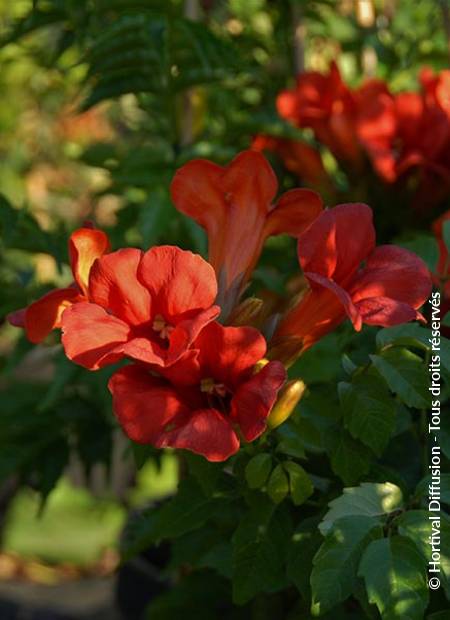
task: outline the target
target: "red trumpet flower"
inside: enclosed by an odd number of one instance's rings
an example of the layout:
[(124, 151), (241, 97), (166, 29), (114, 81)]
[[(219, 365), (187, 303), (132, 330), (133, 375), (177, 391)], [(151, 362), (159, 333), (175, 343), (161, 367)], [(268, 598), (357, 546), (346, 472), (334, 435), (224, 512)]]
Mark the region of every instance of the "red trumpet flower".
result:
[(224, 327), (214, 321), (203, 329), (190, 351), (171, 367), (157, 370), (164, 377), (157, 377), (149, 369), (139, 365), (128, 366), (116, 372), (109, 381), (109, 388), (113, 397), (113, 407), (119, 422), (128, 436), (134, 441), (160, 448), (166, 447), (183, 448), (205, 456), (209, 461), (223, 461), (238, 451), (241, 437), (250, 442), (257, 438), (266, 428), (266, 421), (286, 376), (285, 370), (281, 362), (270, 362), (254, 375), (254, 366), (264, 356), (266, 349), (265, 340), (257, 330), (249, 327)]
[(37, 344), (43, 341), (53, 329), (61, 327), (61, 318), (65, 309), (73, 304), (87, 301), (89, 297), (88, 286), (89, 274), (94, 261), (109, 250), (109, 241), (107, 235), (102, 231), (87, 226), (74, 231), (70, 237), (68, 246), (70, 262), (74, 279), (74, 283), (70, 287), (52, 290), (41, 298), (25, 308), (10, 314), (7, 318), (12, 325), (25, 328), (26, 334), (30, 341)]
[(249, 150), (241, 153), (225, 168), (206, 160), (193, 160), (178, 170), (171, 185), (172, 198), (177, 209), (191, 217), (207, 231), (209, 244), (209, 260), (217, 273), (221, 295), (221, 304), (226, 313), (231, 309), (251, 274), (261, 253), (264, 242), (268, 236), (284, 233), (297, 236), (311, 223), (322, 209), (322, 202), (318, 195), (308, 189), (295, 189), (284, 194), (276, 204), (272, 205), (277, 189), (277, 179), (267, 160), (259, 153)]
[(355, 128), (355, 119), (357, 108), (357, 102), (354, 94), (345, 84), (342, 80), (337, 64), (333, 62), (327, 75), (312, 71), (299, 74), (295, 88), (281, 92), (277, 99), (277, 109), (280, 116), (299, 127), (312, 128), (319, 141), (327, 146), (337, 159), (347, 162), (354, 168), (360, 168), (363, 161), (363, 153), (358, 140)]
[(363, 204), (344, 204), (323, 212), (298, 241), (299, 262), (311, 288), (302, 299), (288, 312), (279, 325), (274, 336), (271, 356), (292, 360), (343, 321), (346, 315), (351, 319), (355, 329), (359, 331), (363, 323), (384, 326), (391, 326), (417, 319), (424, 320), (418, 310), (429, 297), (431, 290), (431, 278), (428, 270), (422, 260), (408, 250), (391, 245), (375, 247), (375, 233), (372, 222), (372, 213), (369, 207)]
[(213, 268), (199, 256), (172, 246), (159, 246), (145, 252), (131, 248), (119, 250), (104, 256), (97, 260), (91, 270), (89, 280), (89, 301), (70, 306), (62, 316), (63, 343), (66, 354), (73, 361), (92, 370), (117, 361), (123, 357), (128, 357), (156, 365), (170, 364), (176, 361), (192, 343), (202, 328), (217, 316), (221, 309), (213, 304), (217, 294), (217, 284)]

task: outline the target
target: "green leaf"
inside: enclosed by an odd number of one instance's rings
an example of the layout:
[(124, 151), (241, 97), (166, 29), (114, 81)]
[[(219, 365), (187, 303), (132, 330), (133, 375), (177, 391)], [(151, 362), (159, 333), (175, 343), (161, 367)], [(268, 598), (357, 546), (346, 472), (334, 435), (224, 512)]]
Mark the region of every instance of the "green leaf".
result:
[[(450, 505), (450, 473), (441, 473), (440, 478), (440, 502)], [(431, 476), (426, 476), (419, 482), (416, 488), (416, 496), (421, 497), (427, 498), (429, 490), (429, 485), (432, 481)]]
[(381, 385), (377, 377), (365, 375), (357, 378), (351, 383), (341, 382), (338, 387), (339, 394), (344, 414), (344, 423), (354, 438), (359, 439), (370, 448), (379, 456), (383, 453), (395, 428), (397, 407), (395, 401), (389, 392)]
[(387, 482), (385, 483), (363, 483), (357, 487), (345, 488), (342, 495), (329, 503), (329, 510), (324, 517), (319, 528), (323, 535), (328, 533), (337, 519), (348, 516), (361, 516), (379, 517), (393, 512), (401, 508), (403, 504), (402, 492), (399, 487), (391, 483)]
[(314, 517), (302, 520), (294, 533), (290, 542), (287, 563), (287, 576), (295, 585), (301, 594), (303, 599), (310, 601), (311, 597), (310, 574), (311, 574), (313, 557), (314, 557), (323, 540), (318, 529), (318, 519)]
[(328, 437), (331, 466), (334, 472), (342, 479), (345, 484), (355, 484), (370, 470), (371, 457), (370, 453), (364, 445), (352, 437), (346, 430), (336, 427)]
[(281, 465), (277, 465), (273, 471), (269, 479), (267, 486), (267, 492), (270, 497), (275, 504), (280, 503), (286, 497), (289, 492), (289, 482), (286, 473)]
[(427, 408), (430, 402), (428, 387), (428, 378), (427, 369), (421, 358), (410, 351), (402, 348), (393, 348), (385, 351), (380, 355), (370, 355), (372, 362), (385, 380), (392, 392), (398, 395), (401, 400), (408, 406), (420, 409)]
[(304, 469), (299, 465), (291, 461), (287, 461), (283, 463), (283, 468), (287, 471), (289, 479), (289, 484), (290, 494), (294, 505), (301, 505), (313, 494), (314, 488), (310, 478)]
[(436, 272), (437, 265), (439, 257), (439, 248), (436, 240), (434, 236), (427, 234), (418, 234), (412, 241), (401, 242), (398, 244), (412, 251), (422, 258), (427, 265), (431, 272)]
[(413, 542), (408, 538), (397, 536), (387, 539), (375, 540), (368, 546), (363, 555), (358, 574), (364, 578), (369, 601), (377, 606), (383, 620), (423, 620), (429, 597), (425, 573), (426, 564)]
[(450, 252), (450, 220), (447, 220), (443, 222), (442, 229), (442, 237), (446, 247), (447, 251)]
[(345, 517), (337, 520), (327, 535), (325, 540), (316, 554), (313, 561), (314, 566), (311, 576), (311, 583), (313, 598), (311, 611), (313, 615), (320, 615), (331, 609), (337, 604), (346, 600), (352, 593), (356, 585), (359, 562), (363, 551), (370, 541), (383, 536), (383, 531), (379, 522), (373, 517), (360, 515)]
[(130, 521), (125, 531), (121, 547), (122, 556), (126, 559), (144, 550), (152, 544), (166, 538), (175, 538), (200, 527), (216, 514), (220, 514), (229, 503), (226, 499), (205, 496), (200, 486), (196, 480), (189, 478), (181, 482), (177, 493), (174, 497), (164, 503), (158, 508), (152, 507), (143, 511)]
[(439, 512), (435, 513), (435, 522), (430, 519), (434, 515), (424, 510), (413, 510), (405, 513), (400, 516), (397, 521), (398, 530), (400, 534), (411, 539), (418, 548), (426, 562), (430, 561), (432, 551), (429, 540), (433, 536), (436, 538), (440, 551), (441, 582), (446, 591), (447, 597), (450, 601), (450, 517), (443, 512)]
[(248, 484), (251, 489), (261, 488), (266, 482), (272, 469), (272, 459), (269, 453), (262, 453), (253, 457), (248, 463), (245, 470), (245, 476)]
[(270, 592), (278, 590), (286, 585), (285, 566), (291, 532), (291, 524), (288, 514), (281, 507), (276, 510), (273, 504), (267, 500), (268, 505), (259, 505), (247, 512), (243, 517), (232, 538), (233, 548), (233, 601), (237, 604), (244, 604), (260, 592), (266, 591)]

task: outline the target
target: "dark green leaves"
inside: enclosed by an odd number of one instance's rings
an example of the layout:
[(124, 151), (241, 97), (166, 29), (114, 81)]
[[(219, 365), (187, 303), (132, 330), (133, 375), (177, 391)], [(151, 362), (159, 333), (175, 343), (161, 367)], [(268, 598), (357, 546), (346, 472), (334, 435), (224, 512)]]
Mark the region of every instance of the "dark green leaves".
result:
[(313, 615), (319, 615), (331, 609), (337, 604), (347, 599), (352, 593), (356, 585), (359, 561), (363, 550), (371, 540), (382, 537), (383, 532), (381, 526), (373, 517), (358, 515), (337, 519), (314, 558), (314, 566), (311, 576), (311, 583), (313, 596), (312, 611)]
[(383, 620), (395, 620), (399, 617), (403, 620), (422, 620), (428, 601), (428, 590), (425, 575), (425, 567), (423, 559), (413, 542), (406, 537), (396, 536), (391, 538), (372, 541), (363, 555), (359, 571), (359, 575), (364, 578), (369, 601), (377, 606)]
[(344, 422), (353, 437), (358, 439), (372, 449), (378, 456), (382, 454), (395, 428), (397, 406), (391, 395), (384, 387), (377, 377), (364, 375), (350, 383), (343, 382), (339, 384), (339, 393), (344, 416)]
[(261, 453), (252, 458), (248, 463), (245, 470), (245, 474), (248, 485), (252, 489), (261, 488), (265, 484), (272, 469), (272, 459), (270, 455), (266, 453)]

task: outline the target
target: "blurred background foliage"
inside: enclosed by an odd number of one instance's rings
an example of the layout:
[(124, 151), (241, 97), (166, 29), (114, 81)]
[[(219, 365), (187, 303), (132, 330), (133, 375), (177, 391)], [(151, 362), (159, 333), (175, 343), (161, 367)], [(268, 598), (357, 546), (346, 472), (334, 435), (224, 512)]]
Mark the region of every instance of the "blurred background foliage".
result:
[[(53, 334), (49, 346), (32, 348), (19, 331), (5, 324), (4, 316), (55, 286), (67, 285), (71, 280), (66, 251), (67, 234), (85, 220), (92, 220), (110, 234), (114, 248), (129, 244), (145, 248), (158, 243), (171, 243), (205, 254), (206, 244), (202, 230), (172, 207), (167, 189), (175, 170), (187, 160), (201, 155), (223, 164), (260, 134), (314, 141), (311, 133), (286, 124), (276, 113), (275, 100), (279, 91), (293, 84), (296, 72), (303, 68), (325, 71), (332, 60), (337, 58), (345, 80), (352, 86), (373, 75), (386, 79), (393, 91), (417, 88), (418, 71), (425, 63), (438, 70), (448, 66), (450, 24), (446, 4), (431, 0), (200, 0), (0, 0), (0, 193), (0, 319), (0, 477), (5, 549), (49, 561), (69, 561), (81, 565), (98, 560), (103, 550), (113, 545), (128, 508), (173, 489), (176, 481), (175, 465), (149, 450), (132, 449), (115, 428), (105, 383), (110, 370), (90, 373), (67, 362)], [(339, 376), (341, 351), (353, 351), (362, 361), (374, 340), (371, 329), (356, 337), (346, 328), (324, 340), (300, 361), (295, 371), (326, 389), (327, 383)], [(269, 299), (280, 294), (298, 273), (294, 241), (283, 237), (269, 240), (252, 286)], [(433, 262), (438, 252), (426, 225), (420, 232), (401, 231), (408, 244)], [(351, 199), (353, 189), (331, 154), (323, 149), (324, 162), (341, 198)], [(73, 530), (74, 540), (83, 540), (86, 547), (74, 549), (59, 542), (55, 521)], [(283, 191), (300, 183), (275, 157), (273, 162)], [(57, 488), (38, 525), (33, 517), (56, 484)], [(94, 498), (79, 487), (87, 487)]]

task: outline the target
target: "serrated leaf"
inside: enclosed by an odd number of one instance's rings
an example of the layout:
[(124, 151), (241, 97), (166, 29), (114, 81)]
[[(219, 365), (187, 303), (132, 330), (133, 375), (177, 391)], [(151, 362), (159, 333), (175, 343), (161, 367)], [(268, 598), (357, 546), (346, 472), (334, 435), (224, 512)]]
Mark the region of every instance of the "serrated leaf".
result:
[(423, 620), (424, 613), (428, 603), (429, 596), (425, 574), (426, 563), (412, 541), (404, 537), (396, 536), (386, 539), (376, 540), (370, 543), (363, 555), (358, 574), (364, 578), (369, 601), (377, 606), (383, 620)]
[(355, 484), (370, 470), (371, 457), (370, 453), (366, 447), (360, 442), (356, 440), (344, 429), (336, 428), (328, 437), (331, 467), (336, 474), (342, 479), (345, 484)]
[(314, 488), (311, 480), (305, 470), (299, 465), (291, 461), (287, 461), (282, 464), (288, 474), (290, 495), (294, 505), (301, 505), (313, 494)]
[[(439, 548), (440, 552), (440, 557), (441, 581), (441, 582), (450, 601), (450, 517), (443, 512), (439, 512), (434, 514), (424, 510), (411, 510), (401, 515), (397, 521), (398, 530), (400, 534), (411, 539), (418, 548), (424, 558), (427, 562), (431, 560), (431, 552), (430, 537), (434, 537)], [(430, 517), (435, 516), (435, 523)]]
[(351, 383), (341, 382), (338, 387), (339, 394), (344, 414), (344, 422), (353, 437), (360, 440), (369, 447), (379, 456), (383, 453), (395, 428), (397, 407), (395, 401), (389, 392), (385, 390), (376, 377), (366, 375), (357, 378)]
[(251, 489), (261, 488), (266, 483), (272, 468), (272, 459), (270, 455), (271, 454), (264, 453), (254, 456), (248, 463), (245, 470), (245, 476), (248, 484)]
[(270, 476), (269, 480), (267, 484), (267, 492), (270, 497), (275, 504), (280, 503), (286, 497), (289, 492), (289, 482), (286, 473), (281, 465), (277, 465)]
[(285, 565), (291, 532), (291, 524), (288, 514), (281, 507), (277, 510), (267, 499), (269, 505), (262, 509), (260, 505), (245, 514), (232, 538), (233, 548), (233, 599), (235, 603), (240, 605), (246, 603), (258, 593), (264, 591), (272, 592), (284, 587), (286, 583), (285, 572)]
[(380, 517), (391, 513), (401, 508), (403, 504), (403, 500), (402, 493), (399, 487), (389, 482), (381, 483), (368, 483), (366, 482), (357, 487), (345, 488), (342, 495), (329, 503), (329, 509), (322, 521), (319, 527), (320, 531), (325, 535), (328, 533), (337, 519), (348, 516), (359, 516)]
[(362, 552), (370, 541), (383, 536), (383, 531), (379, 522), (374, 517), (358, 515), (340, 518), (335, 522), (315, 556), (313, 562), (314, 566), (311, 576), (311, 583), (313, 598), (311, 611), (313, 615), (319, 615), (331, 609), (339, 603), (345, 601), (352, 593), (357, 583), (357, 572)]
[(370, 358), (375, 367), (380, 373), (385, 380), (392, 392), (398, 396), (407, 406), (414, 407), (420, 409), (428, 407), (430, 402), (428, 387), (428, 378), (427, 369), (421, 358), (410, 351), (402, 348), (393, 348), (385, 351), (380, 355), (371, 355)]

